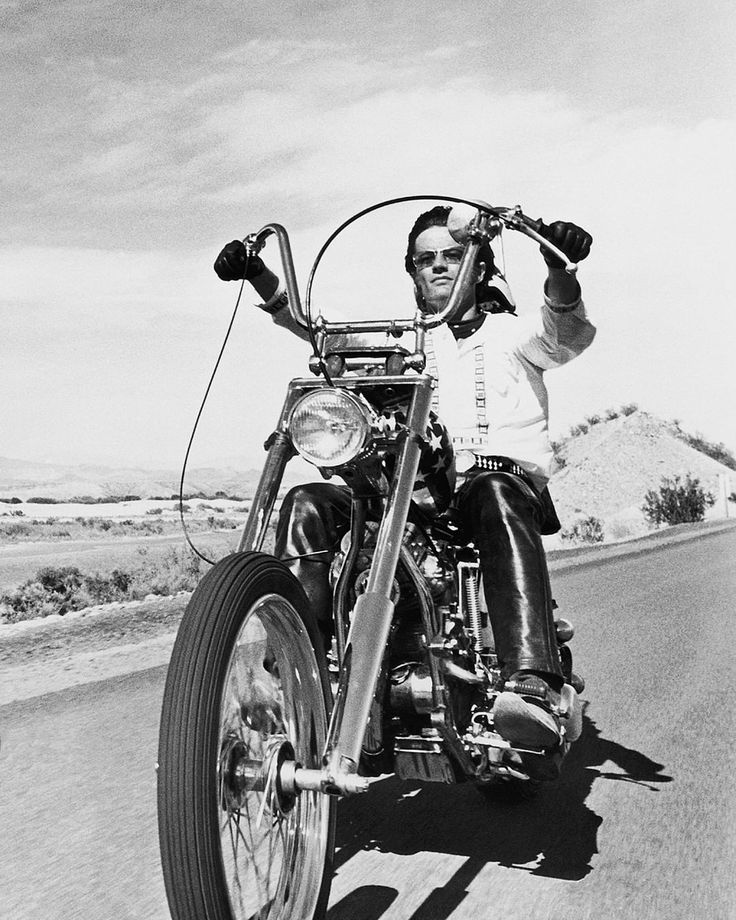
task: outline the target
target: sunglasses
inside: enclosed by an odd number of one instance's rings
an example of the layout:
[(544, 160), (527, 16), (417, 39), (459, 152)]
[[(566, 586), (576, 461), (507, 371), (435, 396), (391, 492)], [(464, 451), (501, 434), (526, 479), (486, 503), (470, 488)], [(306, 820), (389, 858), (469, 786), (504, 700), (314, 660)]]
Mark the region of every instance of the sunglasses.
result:
[(464, 251), (462, 247), (452, 247), (452, 248), (433, 250), (425, 250), (413, 256), (412, 257), (412, 262), (417, 269), (424, 269), (433, 266), (438, 257), (441, 256), (444, 262), (450, 265), (456, 265), (460, 263)]

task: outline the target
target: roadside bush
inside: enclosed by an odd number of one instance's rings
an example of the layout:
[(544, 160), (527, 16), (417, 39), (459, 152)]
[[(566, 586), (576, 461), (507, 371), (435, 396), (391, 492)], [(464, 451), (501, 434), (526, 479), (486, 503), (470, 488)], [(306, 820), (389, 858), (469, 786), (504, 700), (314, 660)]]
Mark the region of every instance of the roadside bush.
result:
[(38, 571), (35, 577), (23, 583), (16, 591), (0, 596), (0, 617), (7, 622), (14, 622), (54, 613), (63, 614), (75, 609), (80, 609), (87, 603), (76, 599), (84, 582), (84, 577), (77, 567), (45, 567)]
[(13, 540), (19, 537), (29, 536), (32, 534), (33, 530), (32, 526), (24, 522), (13, 522), (11, 523), (4, 523), (0, 524), (0, 536)]
[(138, 552), (143, 564), (133, 572), (131, 591), (134, 597), (142, 597), (147, 594), (172, 595), (182, 591), (192, 591), (201, 577), (201, 560), (188, 548), (182, 549), (172, 548), (162, 555), (152, 556), (144, 549)]
[(684, 481), (678, 475), (671, 479), (663, 477), (658, 491), (650, 490), (646, 493), (642, 510), (646, 519), (651, 525), (658, 527), (663, 524), (668, 526), (684, 523), (700, 522), (704, 519), (706, 509), (715, 503), (715, 497), (701, 486), (700, 480), (688, 474)]
[(675, 419), (671, 422), (674, 427), (676, 436), (691, 447), (731, 469), (736, 471), (736, 456), (722, 443), (708, 441), (702, 434), (698, 433), (694, 435), (682, 430), (679, 420)]
[(201, 560), (188, 549), (172, 549), (162, 555), (150, 556), (145, 549), (140, 552), (141, 563), (130, 571), (115, 569), (108, 574), (84, 574), (76, 567), (45, 567), (14, 591), (0, 594), (0, 622), (10, 623), (57, 614), (64, 614), (91, 606), (119, 601), (140, 599), (150, 594), (166, 596), (193, 590), (201, 576)]
[(603, 542), (604, 538), (604, 533), (603, 526), (600, 520), (594, 516), (590, 516), (576, 520), (573, 524), (571, 528), (561, 530), (560, 535), (561, 539), (566, 542), (588, 544), (595, 544)]
[(564, 451), (564, 442), (552, 440), (550, 443), (554, 458), (555, 465), (555, 472), (556, 472), (564, 468), (567, 464), (567, 460)]

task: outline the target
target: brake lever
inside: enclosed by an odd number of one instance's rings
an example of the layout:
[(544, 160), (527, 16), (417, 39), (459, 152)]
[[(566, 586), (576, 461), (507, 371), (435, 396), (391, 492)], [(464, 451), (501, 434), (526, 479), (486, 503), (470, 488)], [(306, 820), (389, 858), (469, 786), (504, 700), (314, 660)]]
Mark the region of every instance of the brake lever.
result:
[(513, 208), (496, 210), (495, 215), (508, 227), (524, 234), (533, 239), (560, 259), (564, 264), (565, 271), (570, 274), (576, 274), (578, 267), (578, 263), (571, 262), (566, 254), (542, 235), (542, 231), (548, 228), (540, 218), (536, 220), (524, 215), (519, 206)]
[(249, 234), (243, 239), (243, 243), (246, 249), (246, 253), (250, 256), (258, 255), (265, 245), (268, 233), (264, 234), (262, 230), (254, 233)]

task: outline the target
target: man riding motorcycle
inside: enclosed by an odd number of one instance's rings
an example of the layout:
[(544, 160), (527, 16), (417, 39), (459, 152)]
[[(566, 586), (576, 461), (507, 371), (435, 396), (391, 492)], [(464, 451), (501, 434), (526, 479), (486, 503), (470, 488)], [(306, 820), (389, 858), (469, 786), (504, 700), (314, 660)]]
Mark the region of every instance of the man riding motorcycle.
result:
[[(518, 318), (497, 272), (490, 247), (484, 243), (477, 258), (474, 280), (453, 323), (432, 329), (427, 336), (428, 371), (438, 380), (436, 410), (452, 435), (459, 483), (452, 501), (454, 516), (480, 552), (485, 598), (505, 686), (494, 705), (495, 730), (514, 747), (555, 749), (561, 738), (558, 708), (564, 678), (558, 651), (548, 573), (541, 535), (560, 529), (546, 488), (552, 456), (548, 433), (548, 406), (543, 374), (580, 354), (592, 341), (596, 331), (587, 316), (576, 277), (567, 273), (558, 258), (542, 248), (548, 271), (541, 310), (535, 315)], [(328, 563), (349, 528), (350, 500), (343, 488), (326, 482), (294, 488), (284, 499), (277, 528), (275, 554), (291, 568), (303, 586), (318, 617), (325, 628), (331, 606)], [(439, 205), (420, 215), (409, 233), (405, 267), (413, 281), (416, 300), (422, 310), (435, 313), (446, 305), (463, 251), (447, 227), (450, 209)], [(258, 256), (247, 257), (244, 243), (234, 240), (221, 251), (213, 267), (222, 280), (248, 279), (263, 301), (262, 307), (279, 324), (305, 339), (305, 331), (291, 319), (283, 286)], [(588, 256), (593, 238), (577, 225), (557, 220), (542, 232), (575, 263)]]

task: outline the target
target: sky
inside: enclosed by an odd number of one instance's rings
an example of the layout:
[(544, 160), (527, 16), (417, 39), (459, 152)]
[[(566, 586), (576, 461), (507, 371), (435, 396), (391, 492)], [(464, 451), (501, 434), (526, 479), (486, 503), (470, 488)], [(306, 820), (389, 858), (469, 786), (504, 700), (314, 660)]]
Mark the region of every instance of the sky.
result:
[[(551, 436), (560, 437), (586, 416), (631, 402), (736, 451), (736, 316), (731, 288), (732, 224), (736, 208), (736, 7), (731, 0), (559, 0), (276, 2), (185, 1), (175, 4), (66, 0), (24, 3), (0, 0), (0, 78), (2, 85), (0, 268), (0, 456), (38, 461), (178, 467), (235, 305), (238, 285), (219, 282), (211, 265), (223, 243), (276, 221), (289, 231), (303, 294), (310, 266), (326, 236), (355, 212), (383, 199), (405, 195), (454, 195), (521, 207), (534, 218), (573, 220), (592, 232), (594, 248), (578, 272), (589, 313), (600, 331), (585, 355), (548, 376)], [(192, 448), (191, 464), (258, 463), (290, 378), (307, 374), (308, 347), (272, 325), (247, 288)], [(315, 279), (315, 303), (323, 311), (371, 308), (377, 316), (409, 314), (412, 291), (402, 265), (406, 234), (421, 205), (380, 211), (339, 238)], [(506, 274), (521, 313), (539, 308), (545, 268), (534, 243), (505, 234)], [(278, 271), (277, 247), (271, 243), (263, 257)]]

